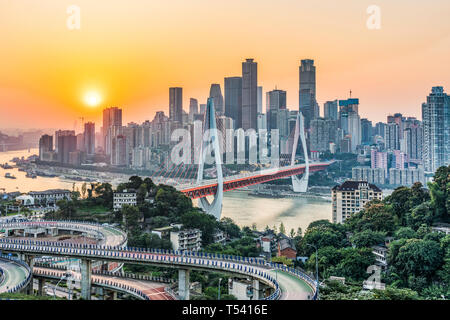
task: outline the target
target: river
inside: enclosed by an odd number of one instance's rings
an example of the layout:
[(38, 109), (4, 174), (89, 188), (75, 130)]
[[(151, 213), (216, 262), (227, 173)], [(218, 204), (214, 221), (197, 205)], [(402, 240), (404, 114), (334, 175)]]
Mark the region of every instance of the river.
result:
[[(225, 193), (223, 205), (223, 211), (222, 216), (231, 218), (240, 226), (250, 226), (255, 222), (259, 230), (267, 226), (272, 228), (275, 224), (278, 228), (282, 221), (288, 233), (292, 227), (296, 231), (299, 226), (304, 231), (311, 222), (322, 219), (331, 219), (331, 203), (321, 199), (297, 198), (273, 198), (253, 197), (248, 195), (246, 191), (234, 191)], [(39, 177), (35, 179), (26, 178), (25, 173), (15, 169), (6, 170), (0, 167), (0, 193), (3, 187), (8, 192), (19, 191), (24, 193), (31, 191), (40, 191), (50, 189), (67, 189), (72, 190), (74, 182), (79, 189), (82, 183), (59, 178)], [(38, 153), (38, 149), (31, 149), (29, 153), (28, 150), (5, 152), (0, 152), (0, 163), (8, 162), (15, 157), (26, 157)], [(8, 179), (4, 177), (6, 171), (18, 179)]]

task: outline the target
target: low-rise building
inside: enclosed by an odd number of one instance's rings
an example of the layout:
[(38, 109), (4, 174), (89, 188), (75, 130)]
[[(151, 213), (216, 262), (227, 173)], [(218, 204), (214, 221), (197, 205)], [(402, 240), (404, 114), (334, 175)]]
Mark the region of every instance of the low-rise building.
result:
[(223, 231), (218, 229), (213, 235), (213, 241), (214, 243), (218, 243), (224, 245), (225, 245), (227, 240), (227, 236)]
[(382, 267), (384, 270), (387, 266), (387, 255), (389, 250), (388, 249), (385, 245), (375, 245), (377, 246), (372, 246), (372, 253), (374, 254), (375, 258), (375, 264)]
[(189, 229), (185, 230), (175, 231), (170, 232), (170, 242), (171, 240), (173, 250), (178, 251), (196, 251), (201, 250), (201, 241), (202, 232), (198, 229)]
[(40, 204), (44, 205), (55, 204), (57, 201), (62, 200), (71, 200), (71, 193), (69, 190), (61, 189), (50, 189), (52, 190), (40, 191), (36, 191), (38, 192), (32, 191), (27, 194), (32, 197), (34, 200), (34, 204)]
[(118, 211), (125, 205), (137, 206), (137, 194), (135, 190), (133, 189), (126, 189), (121, 192), (114, 192), (113, 199), (113, 207), (114, 211)]
[(283, 235), (278, 241), (278, 249), (277, 256), (279, 257), (281, 256), (294, 260), (296, 259), (297, 251), (294, 243), (293, 240)]
[(357, 181), (349, 180), (332, 188), (332, 219), (333, 223), (343, 223), (347, 218), (363, 209), (366, 203), (375, 199), (383, 200), (382, 190), (375, 185), (364, 181)]

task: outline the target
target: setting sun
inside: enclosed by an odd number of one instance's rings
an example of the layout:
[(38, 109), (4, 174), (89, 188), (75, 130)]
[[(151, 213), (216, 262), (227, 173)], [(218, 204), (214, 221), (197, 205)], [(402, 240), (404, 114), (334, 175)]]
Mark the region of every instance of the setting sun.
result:
[(95, 107), (99, 105), (101, 101), (101, 97), (99, 93), (91, 91), (91, 92), (86, 93), (84, 97), (84, 101), (87, 105), (91, 107)]

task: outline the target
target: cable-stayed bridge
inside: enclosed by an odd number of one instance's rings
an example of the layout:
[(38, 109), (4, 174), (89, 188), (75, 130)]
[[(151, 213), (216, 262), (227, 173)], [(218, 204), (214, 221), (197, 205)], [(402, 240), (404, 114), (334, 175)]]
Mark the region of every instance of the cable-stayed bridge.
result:
[[(202, 125), (202, 140), (194, 148), (194, 155), (199, 157), (199, 164), (185, 163), (178, 164), (170, 170), (162, 169), (155, 173), (152, 179), (157, 183), (162, 183), (171, 185), (192, 199), (199, 199), (199, 205), (202, 209), (220, 219), (222, 209), (223, 193), (248, 186), (291, 177), (294, 192), (307, 192), (309, 173), (324, 170), (335, 161), (310, 163), (307, 150), (303, 115), (300, 111), (296, 118), (295, 125), (286, 141), (287, 150), (291, 150), (289, 154), (281, 154), (276, 164), (253, 172), (223, 176), (222, 159), (224, 145), (228, 142), (223, 142), (225, 129), (221, 123), (216, 117), (213, 100), (209, 98)], [(207, 157), (210, 153), (214, 164), (214, 177), (209, 179), (204, 178), (205, 165)], [(301, 141), (305, 163), (300, 164), (296, 162), (296, 156), (299, 140)], [(207, 200), (206, 196), (215, 196), (212, 204)]]

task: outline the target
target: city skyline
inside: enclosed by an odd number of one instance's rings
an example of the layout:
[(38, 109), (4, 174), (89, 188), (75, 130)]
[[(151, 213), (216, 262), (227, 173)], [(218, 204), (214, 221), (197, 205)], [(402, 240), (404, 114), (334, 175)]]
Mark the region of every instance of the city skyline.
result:
[[(276, 8), (263, 1), (257, 8), (249, 2), (230, 2), (218, 5), (224, 12), (207, 9), (201, 1), (193, 1), (189, 5), (179, 2), (169, 8), (163, 3), (145, 4), (135, 3), (125, 11), (123, 2), (99, 2), (78, 1), (81, 11), (81, 30), (67, 30), (66, 25), (68, 1), (50, 1), (37, 4), (18, 1), (0, 3), (0, 32), (7, 45), (0, 54), (0, 64), (3, 74), (0, 84), (0, 109), (8, 115), (0, 120), (0, 128), (36, 128), (35, 116), (39, 114), (41, 127), (55, 127), (50, 124), (57, 120), (61, 127), (72, 128), (74, 120), (82, 116), (88, 121), (95, 121), (99, 128), (102, 109), (116, 105), (125, 111), (124, 122), (151, 120), (157, 111), (169, 112), (168, 87), (183, 87), (183, 105), (186, 112), (191, 97), (205, 105), (211, 84), (218, 83), (224, 89), (224, 78), (241, 75), (241, 63), (251, 57), (258, 63), (258, 85), (263, 87), (264, 94), (276, 88), (287, 92), (287, 108), (298, 110), (298, 68), (302, 59), (314, 59), (317, 70), (317, 100), (321, 109), (326, 101), (349, 98), (350, 89), (361, 102), (361, 117), (370, 119), (374, 122), (383, 121), (390, 110), (420, 118), (421, 105), (432, 86), (443, 86), (448, 92), (450, 67), (447, 62), (450, 49), (450, 25), (444, 19), (450, 12), (450, 5), (442, 1), (436, 6), (399, 1), (394, 4), (380, 0), (382, 24), (380, 30), (371, 30), (366, 27), (368, 1), (363, 1), (338, 7), (327, 0), (319, 5), (297, 4), (290, 1), (281, 1)], [(186, 27), (185, 32), (168, 26), (173, 19), (180, 19)], [(234, 24), (230, 25), (217, 14), (232, 15)], [(245, 10), (253, 10), (254, 15), (246, 19), (244, 14)], [(264, 18), (270, 18), (275, 22), (267, 25)], [(91, 92), (100, 91), (101, 99)], [(321, 14), (326, 15), (328, 20), (319, 19)], [(419, 11), (422, 19), (414, 19)], [(91, 103), (98, 103), (97, 108), (92, 108)], [(241, 28), (242, 32), (230, 32)]]

